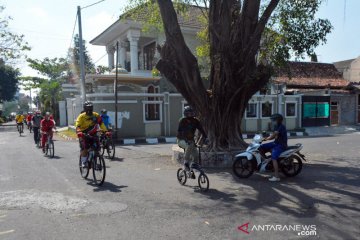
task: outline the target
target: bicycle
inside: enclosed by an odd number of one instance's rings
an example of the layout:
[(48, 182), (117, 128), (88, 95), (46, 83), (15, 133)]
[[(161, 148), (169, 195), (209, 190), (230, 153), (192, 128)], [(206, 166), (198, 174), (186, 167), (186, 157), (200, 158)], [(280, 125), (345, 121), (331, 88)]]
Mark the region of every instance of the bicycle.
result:
[(30, 132), (31, 134), (33, 129), (32, 125), (31, 121), (30, 120), (27, 124), (28, 129)]
[(34, 134), (36, 134), (35, 138), (36, 136), (36, 146), (37, 148), (41, 148), (41, 136), (40, 129), (38, 129), (36, 133), (35, 131)]
[(20, 137), (23, 132), (23, 123), (17, 123), (17, 129), (19, 133), (19, 135)]
[(51, 158), (55, 157), (54, 156), (54, 143), (52, 139), (52, 136), (49, 136), (49, 134), (45, 132), (44, 132), (41, 134), (48, 135), (47, 140), (45, 144), (45, 155), (50, 157)]
[(111, 132), (108, 133), (110, 133), (109, 135), (103, 134), (102, 134), (100, 143), (102, 151), (101, 155), (104, 156), (104, 155), (106, 149), (109, 159), (114, 159), (115, 155), (115, 145), (113, 141)]
[[(88, 157), (84, 167), (81, 165), (83, 165), (81, 159), (81, 154), (80, 153), (79, 162), (79, 167), (81, 176), (86, 180), (88, 176), (91, 168), (93, 171), (93, 178), (96, 185), (100, 186), (104, 183), (106, 174), (106, 169), (105, 162), (103, 156), (99, 153), (100, 148), (101, 147), (97, 145), (99, 136), (91, 136), (87, 134), (85, 137), (86, 138), (92, 142), (88, 151)], [(96, 175), (99, 174), (99, 176)]]
[[(177, 178), (179, 182), (181, 185), (185, 185), (187, 181), (187, 178), (193, 179), (197, 179), (194, 171), (193, 170), (197, 171), (199, 173), (198, 178), (198, 183), (200, 190), (204, 192), (208, 191), (209, 187), (209, 180), (205, 172), (201, 166), (200, 164), (192, 162), (190, 166), (188, 164), (184, 159), (184, 162), (183, 167), (178, 169), (177, 172)], [(199, 162), (201, 162), (201, 146), (197, 145), (199, 156)]]

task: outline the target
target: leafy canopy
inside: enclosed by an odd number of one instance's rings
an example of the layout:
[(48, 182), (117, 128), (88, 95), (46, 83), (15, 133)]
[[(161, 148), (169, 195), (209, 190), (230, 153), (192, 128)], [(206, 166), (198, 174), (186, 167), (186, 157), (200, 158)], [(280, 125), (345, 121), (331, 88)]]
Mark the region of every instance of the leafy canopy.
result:
[[(313, 55), (316, 47), (323, 43), (326, 43), (326, 35), (332, 31), (332, 24), (326, 19), (316, 18), (316, 13), (324, 0), (281, 0), (274, 12), (269, 20), (262, 38), (261, 48), (259, 51), (259, 61), (266, 62), (275, 65), (281, 65), (292, 57), (301, 58)], [(197, 17), (199, 22), (203, 27), (198, 31), (197, 36), (199, 43), (196, 49), (196, 54), (201, 68), (207, 67), (210, 63), (210, 46), (208, 28), (209, 18), (208, 7), (211, 0), (175, 0), (173, 3), (177, 14), (183, 18), (189, 18), (189, 7), (198, 7), (201, 13)], [(143, 31), (163, 31), (163, 26), (158, 5), (156, 1), (148, 0), (130, 0), (129, 5), (125, 8), (126, 12), (120, 18), (131, 18), (143, 23)], [(262, 0), (260, 16), (271, 0)], [(242, 5), (244, 1), (234, 1)]]
[(24, 39), (24, 35), (19, 35), (9, 30), (9, 23), (12, 18), (4, 15), (3, 12), (5, 8), (4, 6), (0, 6), (0, 59), (1, 59), (6, 62), (15, 60), (21, 58), (24, 54), (25, 52), (30, 50), (31, 49), (28, 44)]

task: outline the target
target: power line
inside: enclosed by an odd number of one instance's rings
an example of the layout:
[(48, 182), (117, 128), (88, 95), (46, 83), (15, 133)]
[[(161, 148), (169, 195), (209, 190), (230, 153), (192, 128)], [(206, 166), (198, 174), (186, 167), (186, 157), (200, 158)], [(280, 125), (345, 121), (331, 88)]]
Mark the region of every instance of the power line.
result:
[(69, 48), (67, 49), (70, 49), (72, 44), (75, 30), (77, 22), (78, 15), (76, 12), (75, 20), (73, 28), (72, 35), (70, 41)]
[(106, 0), (102, 0), (97, 2), (96, 2), (87, 6), (80, 8), (83, 9), (84, 9), (95, 5), (105, 1)]
[(105, 57), (107, 54), (106, 52), (104, 55), (94, 62), (94, 64), (95, 64)]

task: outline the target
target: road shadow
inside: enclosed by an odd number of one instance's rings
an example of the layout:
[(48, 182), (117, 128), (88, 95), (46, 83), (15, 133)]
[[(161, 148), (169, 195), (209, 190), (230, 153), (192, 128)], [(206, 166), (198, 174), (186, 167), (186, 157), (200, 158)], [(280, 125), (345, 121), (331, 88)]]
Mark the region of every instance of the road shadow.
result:
[(129, 186), (123, 185), (116, 185), (112, 183), (108, 182), (105, 181), (102, 186), (95, 185), (93, 181), (89, 181), (87, 184), (96, 188), (93, 189), (94, 192), (102, 192), (104, 191), (117, 192), (115, 193), (122, 192), (122, 191), (123, 188), (127, 188)]
[(119, 162), (123, 162), (124, 160), (124, 158), (114, 157), (114, 159), (111, 159), (107, 157), (104, 158), (110, 161), (110, 162), (114, 162), (118, 161)]
[[(272, 174), (255, 174), (246, 179), (239, 179), (235, 177), (230, 169), (206, 169), (210, 179), (210, 186), (211, 188), (211, 175), (215, 175), (221, 178), (223, 181), (230, 182), (230, 186), (221, 191), (215, 189), (211, 189), (207, 192), (201, 192), (198, 187), (190, 186), (196, 193), (210, 200), (216, 202), (218, 208), (223, 209), (223, 214), (232, 214), (237, 211), (245, 212), (251, 215), (255, 212), (273, 212), (277, 216), (290, 216), (296, 218), (298, 223), (309, 224), (309, 221), (321, 225), (321, 229), (330, 229), (326, 233), (327, 236), (333, 235), (335, 239), (354, 239), (354, 221), (359, 217), (360, 209), (359, 201), (360, 197), (360, 192), (358, 191), (360, 184), (360, 169), (356, 159), (346, 159), (334, 158), (318, 160), (312, 158), (311, 163), (304, 163), (302, 171), (298, 176), (291, 178), (287, 178), (283, 176), (280, 182), (269, 182), (268, 177)], [(208, 211), (208, 204), (193, 206), (186, 206), (197, 210)], [(342, 228), (336, 228), (336, 223), (341, 223)]]

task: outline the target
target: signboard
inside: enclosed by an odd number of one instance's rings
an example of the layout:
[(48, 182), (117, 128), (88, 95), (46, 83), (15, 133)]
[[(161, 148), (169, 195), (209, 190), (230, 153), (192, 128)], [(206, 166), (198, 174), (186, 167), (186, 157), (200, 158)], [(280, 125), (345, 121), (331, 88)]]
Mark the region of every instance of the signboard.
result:
[(329, 103), (323, 102), (319, 102), (321, 103), (304, 103), (303, 105), (304, 109), (303, 116), (305, 118), (329, 118), (330, 114), (330, 107)]

